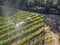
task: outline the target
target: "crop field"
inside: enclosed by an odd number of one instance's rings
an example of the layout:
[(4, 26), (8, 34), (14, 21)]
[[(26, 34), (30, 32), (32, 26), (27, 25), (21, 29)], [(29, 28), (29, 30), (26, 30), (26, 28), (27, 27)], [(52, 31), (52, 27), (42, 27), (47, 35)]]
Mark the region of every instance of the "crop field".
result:
[[(39, 45), (43, 45), (44, 41), (44, 37), (42, 38), (43, 33), (44, 35), (44, 30), (45, 22), (44, 24), (45, 20), (44, 21), (45, 17), (39, 14), (33, 13), (23, 11), (19, 11), (17, 12), (13, 15), (8, 17), (2, 16), (0, 16), (0, 45)], [(19, 29), (20, 30), (16, 29), (16, 24), (17, 24), (22, 21), (23, 21), (27, 23), (24, 24), (24, 25), (19, 28)], [(27, 17), (30, 17), (31, 18), (30, 22), (27, 22), (26, 22), (26, 20)], [(37, 44), (37, 43), (38, 43), (39, 44)]]
[(0, 45), (60, 45), (60, 15), (59, 17), (60, 13), (59, 14), (60, 11), (60, 7), (59, 0), (0, 0)]

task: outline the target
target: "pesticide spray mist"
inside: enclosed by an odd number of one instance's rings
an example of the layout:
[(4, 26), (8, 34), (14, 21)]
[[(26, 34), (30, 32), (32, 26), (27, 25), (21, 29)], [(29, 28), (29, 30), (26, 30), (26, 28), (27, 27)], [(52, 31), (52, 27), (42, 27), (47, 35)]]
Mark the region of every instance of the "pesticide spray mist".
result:
[(14, 11), (15, 13), (18, 9), (20, 0), (5, 0), (7, 1), (3, 2), (2, 10), (3, 12), (4, 17), (5, 15), (5, 22), (6, 20), (7, 24), (11, 24), (16, 25), (13, 19), (12, 21), (11, 18), (14, 14)]
[(15, 11), (18, 9), (20, 0), (7, 0), (3, 2), (2, 11), (3, 11), (3, 15), (7, 17), (13, 16)]
[[(2, 8), (2, 12), (4, 16), (6, 21), (12, 23), (11, 22), (13, 23), (13, 21), (11, 21), (11, 16), (13, 16), (15, 11), (15, 9), (13, 5), (12, 7), (11, 1), (7, 0), (8, 1), (3, 2)], [(9, 21), (7, 21), (7, 20), (8, 20)]]

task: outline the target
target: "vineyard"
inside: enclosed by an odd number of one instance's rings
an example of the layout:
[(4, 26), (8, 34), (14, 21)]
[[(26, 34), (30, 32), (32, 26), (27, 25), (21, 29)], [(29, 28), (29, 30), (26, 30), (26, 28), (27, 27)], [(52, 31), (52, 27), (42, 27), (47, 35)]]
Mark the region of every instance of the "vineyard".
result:
[[(33, 13), (22, 11), (18, 11), (13, 15), (8, 17), (2, 16), (0, 16), (0, 45), (43, 45), (45, 40), (43, 34), (44, 36), (45, 30), (44, 32), (45, 28), (44, 30), (45, 25), (44, 21), (45, 23), (45, 17), (39, 14)], [(20, 27), (19, 30), (15, 28), (16, 24), (22, 21), (23, 21), (26, 22), (23, 26)], [(26, 18), (29, 17), (31, 18), (30, 22), (27, 22), (26, 21)]]
[(1, 0), (0, 3), (0, 45), (60, 45), (60, 12), (59, 14), (60, 10), (60, 1), (58, 0)]

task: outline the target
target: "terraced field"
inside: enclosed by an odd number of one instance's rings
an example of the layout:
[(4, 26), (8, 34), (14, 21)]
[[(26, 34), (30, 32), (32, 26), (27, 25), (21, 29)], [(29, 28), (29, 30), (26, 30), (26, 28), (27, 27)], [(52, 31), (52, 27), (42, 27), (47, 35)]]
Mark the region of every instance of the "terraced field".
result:
[[(44, 37), (41, 35), (44, 35), (45, 31), (44, 33), (44, 29), (45, 23), (44, 24), (45, 20), (44, 21), (45, 17), (39, 14), (26, 12), (24, 11), (20, 11), (16, 12), (13, 16), (8, 17), (4, 17), (0, 16), (0, 45), (41, 45), (44, 44)], [(15, 26), (16, 26), (16, 24), (22, 21), (26, 22), (26, 18), (29, 17), (31, 17), (31, 21), (29, 23), (25, 23), (24, 26), (22, 26), (18, 31)], [(42, 37), (43, 37), (43, 38), (42, 39)], [(42, 43), (39, 43), (40, 42)], [(37, 44), (37, 43), (38, 43), (39, 44)]]

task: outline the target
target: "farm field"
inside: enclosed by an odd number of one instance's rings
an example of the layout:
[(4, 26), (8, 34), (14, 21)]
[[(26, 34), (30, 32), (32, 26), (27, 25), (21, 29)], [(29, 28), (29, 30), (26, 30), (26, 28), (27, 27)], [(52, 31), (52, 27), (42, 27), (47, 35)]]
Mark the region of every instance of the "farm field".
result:
[[(45, 31), (44, 32), (45, 28), (44, 30), (45, 25), (44, 21), (45, 23), (45, 16), (43, 16), (39, 14), (26, 12), (27, 11), (17, 11), (14, 15), (7, 17), (4, 16), (0, 16), (0, 45), (37, 45), (37, 44), (38, 43), (38, 45), (42, 45), (44, 44), (44, 36), (41, 35), (44, 35)], [(23, 21), (26, 23), (24, 25), (19, 28), (19, 29), (20, 30), (16, 29), (16, 24), (20, 22)], [(30, 22), (28, 22), (27, 23), (26, 18), (29, 17), (31, 18)], [(40, 42), (39, 44), (38, 42)]]
[(60, 12), (59, 14), (60, 10), (60, 5), (59, 0), (0, 0), (0, 45), (60, 45)]

